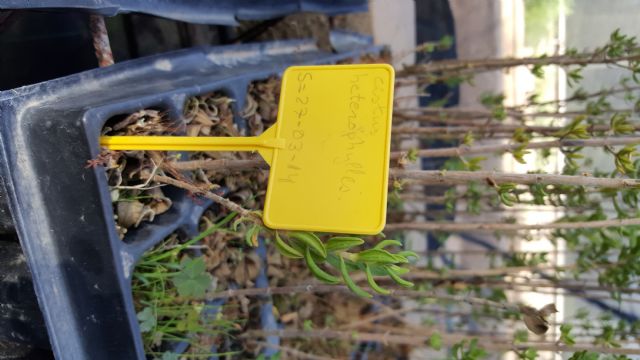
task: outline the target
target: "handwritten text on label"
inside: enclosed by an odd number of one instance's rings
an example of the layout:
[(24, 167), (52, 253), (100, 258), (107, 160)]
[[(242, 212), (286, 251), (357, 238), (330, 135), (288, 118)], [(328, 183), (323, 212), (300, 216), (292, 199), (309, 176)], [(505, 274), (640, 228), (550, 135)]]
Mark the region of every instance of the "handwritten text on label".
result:
[(305, 134), (303, 128), (303, 123), (308, 115), (310, 98), (307, 94), (307, 88), (313, 79), (310, 73), (305, 72), (297, 75), (297, 89), (295, 101), (295, 105), (293, 112), (293, 120), (296, 125), (291, 132), (291, 136), (285, 136), (289, 139), (287, 148), (291, 153), (287, 167), (287, 173), (278, 179), (279, 182), (292, 183), (296, 183), (296, 179), (302, 170), (302, 165), (298, 157), (299, 153), (303, 148), (304, 142), (303, 142)]

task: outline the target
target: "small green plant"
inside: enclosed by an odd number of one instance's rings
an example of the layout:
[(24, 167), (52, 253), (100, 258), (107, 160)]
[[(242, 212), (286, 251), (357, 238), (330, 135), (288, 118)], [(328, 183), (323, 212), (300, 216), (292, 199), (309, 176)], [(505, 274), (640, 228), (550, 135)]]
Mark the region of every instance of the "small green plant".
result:
[[(352, 272), (359, 271), (364, 273), (369, 286), (375, 292), (385, 295), (391, 294), (391, 291), (380, 286), (375, 280), (374, 276), (388, 276), (395, 282), (404, 287), (414, 287), (412, 283), (400, 277), (410, 270), (401, 265), (408, 264), (411, 257), (417, 258), (417, 254), (411, 251), (399, 251), (394, 254), (385, 248), (403, 245), (398, 240), (383, 240), (372, 248), (360, 251), (352, 250), (364, 244), (364, 240), (358, 237), (346, 236), (333, 236), (324, 242), (315, 234), (310, 232), (292, 231), (284, 234), (285, 240), (277, 231), (274, 235), (274, 244), (282, 255), (291, 258), (304, 260), (312, 274), (318, 279), (326, 283), (333, 284), (343, 283), (356, 294), (363, 297), (371, 297), (371, 294), (365, 291), (355, 283), (351, 276)], [(324, 270), (321, 265), (334, 268), (339, 274), (338, 276)]]
[[(211, 290), (213, 279), (207, 271), (203, 257), (192, 258), (186, 253), (189, 247), (199, 242), (205, 237), (220, 229), (236, 215), (231, 214), (187, 242), (180, 243), (178, 234), (171, 235), (160, 244), (146, 253), (136, 266), (133, 273), (132, 288), (140, 328), (146, 353), (155, 359), (200, 358), (211, 355), (209, 347), (199, 345), (198, 338), (202, 336), (218, 337), (228, 334), (233, 328), (234, 323), (223, 319), (219, 311), (214, 315), (205, 315), (213, 308), (205, 303), (205, 294)], [(162, 350), (162, 344), (184, 342), (190, 343), (189, 353), (179, 355)]]

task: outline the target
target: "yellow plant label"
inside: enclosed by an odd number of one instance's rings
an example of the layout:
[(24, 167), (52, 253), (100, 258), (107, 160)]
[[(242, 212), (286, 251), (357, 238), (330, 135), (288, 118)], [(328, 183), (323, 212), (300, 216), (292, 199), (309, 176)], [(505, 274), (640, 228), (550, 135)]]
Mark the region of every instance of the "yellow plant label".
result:
[(393, 67), (385, 64), (361, 65), (298, 66), (288, 68), (283, 75), (277, 123), (257, 137), (117, 136), (101, 136), (100, 145), (113, 150), (231, 151), (258, 151), (271, 166), (263, 219), (266, 225), (275, 229), (303, 230), (357, 234), (376, 234), (383, 229), (386, 221), (386, 210), (394, 73)]
[(283, 75), (277, 123), (268, 131), (275, 139), (283, 139), (283, 143), (271, 152), (261, 151), (271, 165), (263, 222), (270, 228), (358, 234), (377, 234), (385, 227), (394, 75), (393, 67), (385, 64), (363, 65), (301, 66), (289, 67)]

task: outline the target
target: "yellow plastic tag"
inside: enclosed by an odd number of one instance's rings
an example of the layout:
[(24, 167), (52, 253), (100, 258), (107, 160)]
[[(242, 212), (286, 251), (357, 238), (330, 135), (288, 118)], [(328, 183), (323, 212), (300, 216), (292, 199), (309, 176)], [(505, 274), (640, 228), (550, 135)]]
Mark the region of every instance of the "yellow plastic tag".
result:
[(227, 137), (109, 136), (101, 137), (100, 144), (113, 150), (241, 151), (258, 151), (271, 166), (263, 220), (269, 228), (360, 234), (377, 234), (385, 227), (394, 75), (393, 67), (385, 64), (364, 65), (297, 66), (288, 68), (283, 76), (277, 123), (258, 137), (233, 138)]
[(302, 66), (288, 68), (283, 77), (278, 117), (276, 124), (276, 138), (285, 139), (285, 148), (274, 150), (271, 168), (264, 212), (264, 221), (267, 226), (276, 229), (291, 229), (360, 234), (376, 234), (382, 230), (386, 221), (386, 210), (394, 73), (392, 66), (381, 64), (365, 65), (319, 66)]

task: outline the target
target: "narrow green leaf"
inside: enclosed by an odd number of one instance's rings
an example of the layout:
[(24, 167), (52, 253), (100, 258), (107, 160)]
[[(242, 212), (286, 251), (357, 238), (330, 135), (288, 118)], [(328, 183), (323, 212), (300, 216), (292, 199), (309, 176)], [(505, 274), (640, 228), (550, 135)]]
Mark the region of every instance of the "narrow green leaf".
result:
[(398, 275), (403, 275), (409, 272), (410, 270), (406, 268), (401, 267), (393, 264), (389, 265), (386, 265), (384, 268), (385, 274), (387, 270), (388, 269), (392, 271)]
[(324, 282), (331, 284), (336, 284), (340, 282), (340, 279), (326, 272), (319, 267), (314, 260), (312, 256), (309, 248), (307, 248), (305, 254), (305, 260), (310, 270), (315, 277)]
[(324, 245), (320, 239), (314, 234), (310, 232), (302, 232), (296, 231), (294, 232), (290, 232), (289, 236), (301, 242), (309, 248), (310, 248), (319, 255), (323, 258), (327, 258), (327, 251)]
[(344, 236), (346, 237), (333, 237), (328, 240), (325, 245), (327, 252), (333, 252), (337, 251), (346, 250), (363, 244), (364, 240), (360, 238), (356, 237), (350, 237)]
[(361, 252), (357, 254), (357, 260), (363, 262), (374, 263), (391, 264), (401, 262), (401, 260), (397, 257), (387, 251), (379, 249), (370, 249)]
[(354, 293), (359, 296), (367, 298), (371, 298), (373, 296), (359, 287), (351, 278), (348, 272), (346, 264), (344, 258), (340, 257), (340, 270), (344, 281), (348, 288)]
[(386, 269), (388, 274), (392, 279), (394, 281), (401, 286), (409, 288), (414, 287), (414, 284), (411, 282), (403, 279), (396, 273), (388, 267)]
[(258, 237), (260, 229), (259, 225), (255, 224), (253, 224), (248, 230), (245, 234), (245, 241), (248, 246), (253, 247), (257, 247), (258, 245)]
[(276, 247), (281, 254), (286, 257), (293, 258), (303, 258), (304, 256), (301, 252), (289, 245), (279, 236), (278, 232), (276, 232), (275, 235), (275, 243)]
[(369, 265), (365, 265), (365, 272), (367, 277), (367, 281), (370, 287), (376, 292), (383, 295), (389, 295), (391, 292), (388, 290), (383, 288), (376, 283), (373, 277), (370, 266)]
[(374, 249), (384, 249), (385, 247), (392, 246), (397, 246), (402, 247), (403, 243), (397, 240), (383, 240), (374, 246)]
[(419, 259), (419, 255), (416, 252), (412, 251), (406, 250), (404, 251), (398, 252), (396, 255), (405, 257), (406, 258), (412, 257), (416, 259)]

